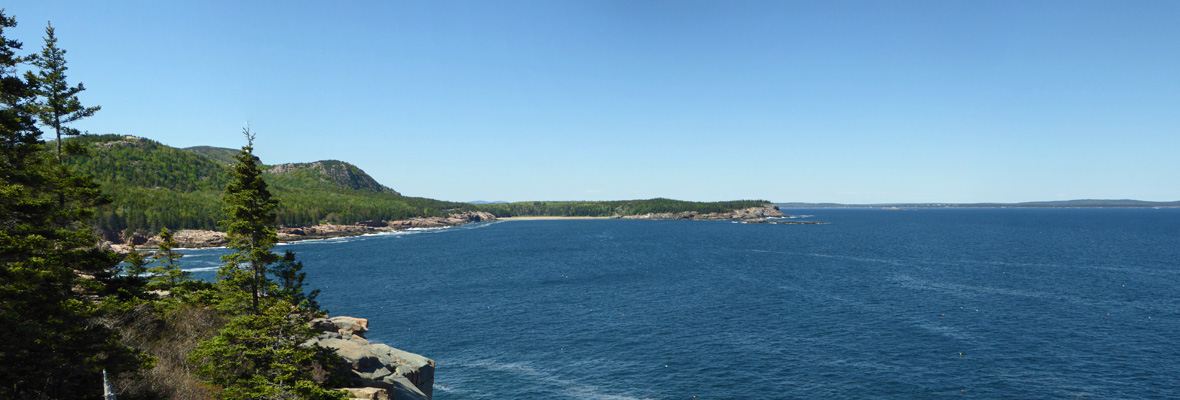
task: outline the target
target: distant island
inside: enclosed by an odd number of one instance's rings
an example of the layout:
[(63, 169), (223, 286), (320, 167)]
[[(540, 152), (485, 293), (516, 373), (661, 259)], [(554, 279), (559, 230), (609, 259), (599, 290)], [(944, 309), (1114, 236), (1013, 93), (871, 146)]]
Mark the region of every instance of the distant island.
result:
[(811, 203), (792, 202), (788, 203), (775, 203), (780, 208), (914, 208), (1173, 208), (1180, 207), (1180, 201), (1164, 202), (1158, 202), (1135, 200), (1105, 200), (1083, 199), (1081, 200), (1051, 201), (1043, 201), (1012, 203), (902, 203), (868, 204)]

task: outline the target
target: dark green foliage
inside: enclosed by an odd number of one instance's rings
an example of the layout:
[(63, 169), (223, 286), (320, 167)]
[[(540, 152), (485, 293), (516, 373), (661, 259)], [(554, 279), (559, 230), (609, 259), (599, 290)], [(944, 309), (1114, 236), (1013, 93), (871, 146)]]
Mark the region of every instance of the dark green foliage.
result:
[(70, 157), (65, 161), (78, 170), (91, 174), (102, 186), (104, 192), (112, 196), (114, 203), (99, 209), (95, 224), (114, 233), (129, 229), (155, 233), (165, 227), (176, 229), (215, 229), (221, 217), (220, 193), (228, 182), (229, 167), (203, 156), (162, 145), (152, 140), (114, 135), (89, 136), (84, 135), (68, 141), (89, 149), (90, 157)]
[(266, 274), (269, 265), (280, 260), (271, 250), (277, 242), (275, 209), (279, 202), (271, 196), (260, 169), (261, 163), (253, 153), (252, 143), (254, 136), (247, 127), (244, 131), (248, 144), (240, 151), (231, 176), (231, 182), (226, 186), (224, 198), (228, 219), (221, 224), (227, 234), (228, 246), (236, 251), (221, 257), (227, 264), (218, 272), (218, 279), (232, 288), (244, 290), (251, 295), (251, 312), (256, 315), (260, 313), (259, 300), (269, 283)]
[(70, 159), (66, 161), (78, 170), (93, 174), (94, 178), (105, 186), (118, 186), (157, 189), (168, 189), (181, 192), (212, 190), (221, 191), (229, 181), (230, 166), (202, 155), (170, 147), (148, 139), (110, 134), (106, 135), (84, 135), (69, 140), (89, 149), (90, 157)]
[(317, 371), (320, 375), (334, 364), (336, 357), (322, 348), (300, 346), (303, 342), (315, 336), (316, 332), (309, 325), (311, 314), (286, 302), (278, 301), (256, 314), (240, 315), (226, 324), (214, 338), (200, 344), (190, 356), (192, 360), (199, 363), (198, 375), (223, 388), (222, 399), (345, 399), (344, 393), (325, 390), (317, 379)]
[(154, 258), (160, 266), (150, 268), (148, 271), (154, 273), (151, 279), (153, 288), (170, 289), (190, 279), (191, 273), (182, 270), (175, 261), (184, 255), (173, 251), (177, 244), (171, 231), (164, 227), (159, 235), (162, 240), (157, 249)]
[(78, 130), (64, 125), (92, 115), (99, 110), (100, 106), (84, 107), (76, 95), (85, 90), (81, 83), (72, 87), (67, 83), (65, 54), (66, 50), (57, 47), (54, 29), (50, 23), (46, 29), (45, 45), (40, 53), (29, 57), (29, 62), (38, 69), (26, 73), (26, 80), (33, 85), (40, 99), (36, 102), (33, 110), (41, 123), (54, 129), (57, 140), (57, 159), (62, 160), (62, 135), (75, 136), (79, 134)]
[(137, 371), (147, 360), (118, 343), (112, 330), (94, 321), (100, 309), (88, 298), (101, 295), (105, 290), (101, 281), (82, 277), (79, 272), (96, 277), (109, 273), (119, 261), (113, 253), (96, 248), (89, 224), (94, 207), (108, 202), (88, 176), (76, 174), (60, 163), (38, 138), (40, 134), (33, 121), (34, 112), (39, 110), (36, 87), (16, 75), (20, 43), (3, 37), (3, 29), (14, 26), (16, 21), (0, 12), (0, 183), (0, 328), (0, 398), (27, 399), (81, 399), (98, 397), (103, 368), (114, 375)]
[[(305, 273), (294, 254), (288, 251), (281, 259), (271, 251), (277, 240), (274, 224), (278, 201), (272, 197), (260, 169), (261, 163), (252, 151), (253, 134), (246, 128), (247, 145), (240, 151), (224, 196), (228, 218), (223, 224), (227, 233), (229, 246), (236, 251), (221, 258), (226, 262), (217, 275), (222, 307), (232, 317), (216, 336), (198, 346), (189, 358), (199, 364), (198, 375), (212, 384), (222, 387), (222, 397), (226, 399), (343, 399), (343, 393), (323, 389), (325, 372), (331, 369), (338, 357), (322, 348), (301, 345), (317, 334), (309, 321), (324, 314), (313, 301), (318, 292), (303, 294)], [(248, 309), (240, 305), (246, 297), (249, 296)]]
[(137, 251), (135, 247), (131, 246), (130, 252), (125, 256), (123, 262), (129, 265), (121, 272), (125, 272), (125, 275), (131, 278), (138, 278), (142, 275), (147, 272), (147, 267), (148, 261), (141, 252)]
[(270, 272), (274, 278), (275, 288), (271, 294), (280, 298), (285, 299), (292, 304), (312, 309), (319, 309), (318, 304), (314, 301), (319, 294), (319, 290), (314, 290), (309, 293), (305, 293), (304, 281), (307, 273), (302, 272), (303, 266), (302, 262), (296, 260), (295, 254), (290, 251), (285, 251), (282, 260), (273, 266)]

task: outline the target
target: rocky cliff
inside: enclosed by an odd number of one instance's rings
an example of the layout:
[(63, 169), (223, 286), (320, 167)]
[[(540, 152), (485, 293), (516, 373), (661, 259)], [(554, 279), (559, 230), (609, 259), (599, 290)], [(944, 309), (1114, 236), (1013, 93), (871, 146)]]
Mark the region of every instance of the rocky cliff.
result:
[(435, 362), (425, 357), (393, 348), (384, 344), (372, 344), (363, 336), (368, 330), (368, 320), (359, 318), (347, 317), (334, 317), (313, 321), (314, 326), (323, 332), (305, 344), (310, 345), (318, 345), (333, 350), (348, 362), (348, 375), (353, 388), (345, 389), (354, 398), (378, 400), (429, 400), (432, 396)]

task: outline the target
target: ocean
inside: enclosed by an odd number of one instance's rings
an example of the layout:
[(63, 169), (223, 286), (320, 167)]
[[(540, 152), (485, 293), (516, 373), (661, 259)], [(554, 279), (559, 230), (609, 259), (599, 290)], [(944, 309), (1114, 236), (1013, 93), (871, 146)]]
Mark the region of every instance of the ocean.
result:
[[(752, 399), (871, 398), (1107, 399), (1114, 398), (1160, 399), (1180, 397), (1180, 209), (922, 209), (918, 210), (788, 209), (783, 212), (825, 225), (738, 224), (725, 221), (547, 220), (492, 222), (444, 229), (293, 243), (275, 249), (294, 251), (304, 263), (310, 287), (323, 290), (318, 302), (332, 313), (370, 319), (368, 339), (436, 359), (434, 399)], [(203, 278), (212, 278), (222, 249), (184, 250), (183, 266)]]

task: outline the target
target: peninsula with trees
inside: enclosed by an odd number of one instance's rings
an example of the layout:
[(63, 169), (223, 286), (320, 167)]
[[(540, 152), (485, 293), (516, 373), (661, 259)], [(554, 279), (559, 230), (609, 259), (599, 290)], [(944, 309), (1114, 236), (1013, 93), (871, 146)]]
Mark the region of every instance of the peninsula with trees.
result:
[[(476, 204), (407, 196), (379, 183), (358, 167), (345, 161), (325, 160), (312, 162), (258, 166), (263, 177), (281, 202), (274, 212), (281, 240), (311, 239), (414, 228), (432, 228), (511, 217), (589, 217), (655, 219), (744, 219), (782, 216), (768, 200), (750, 200), (715, 202), (692, 202), (660, 198), (641, 200), (605, 201), (536, 201)], [(233, 150), (208, 146), (176, 148), (145, 138), (109, 134), (77, 136), (66, 140), (70, 146), (86, 152), (86, 157), (66, 157), (63, 162), (79, 173), (91, 176), (112, 199), (112, 203), (97, 207), (94, 225), (101, 238), (115, 245), (154, 244), (163, 228), (172, 229), (183, 247), (217, 246), (225, 244), (218, 222), (225, 218), (220, 204), (229, 171), (234, 167)]]

